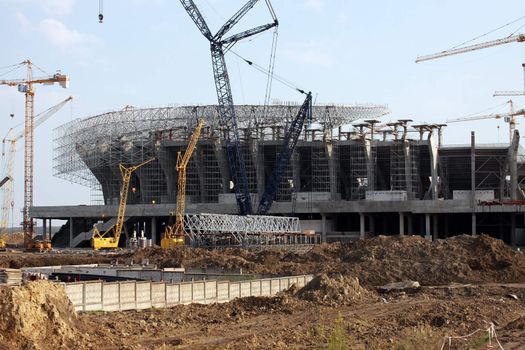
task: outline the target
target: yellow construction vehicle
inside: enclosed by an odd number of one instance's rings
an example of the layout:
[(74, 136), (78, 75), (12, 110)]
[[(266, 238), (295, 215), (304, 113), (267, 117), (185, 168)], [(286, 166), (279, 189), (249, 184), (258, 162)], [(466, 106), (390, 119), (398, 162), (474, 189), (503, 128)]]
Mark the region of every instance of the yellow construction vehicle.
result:
[[(114, 249), (118, 248), (120, 236), (123, 228), (129, 187), (132, 173), (141, 167), (153, 161), (155, 157), (144, 162), (134, 166), (126, 167), (120, 163), (119, 166), (122, 178), (122, 187), (116, 223), (104, 232), (102, 234), (95, 225), (91, 241), (91, 246), (94, 250), (105, 249)], [(114, 233), (111, 236), (110, 233)]]
[(187, 165), (196, 147), (197, 141), (200, 136), (202, 127), (204, 123), (202, 119), (199, 120), (196, 128), (191, 136), (188, 146), (183, 157), (180, 151), (177, 154), (176, 170), (178, 171), (178, 180), (177, 203), (175, 219), (175, 225), (167, 225), (164, 236), (161, 240), (161, 247), (166, 249), (169, 248), (184, 245), (184, 239), (185, 235), (184, 230), (185, 196), (186, 182), (186, 171)]

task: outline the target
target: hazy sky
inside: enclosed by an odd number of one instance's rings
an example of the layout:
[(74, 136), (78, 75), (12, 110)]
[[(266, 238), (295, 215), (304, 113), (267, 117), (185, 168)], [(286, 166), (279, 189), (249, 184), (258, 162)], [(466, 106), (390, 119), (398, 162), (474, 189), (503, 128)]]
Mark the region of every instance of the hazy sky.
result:
[[(525, 61), (525, 43), (515, 43), (420, 64), (413, 63), (416, 56), (447, 49), (525, 15), (525, 1), (438, 0), (424, 1), (286, 0), (272, 0), (280, 23), (275, 72), (303, 88), (315, 92), (318, 102), (387, 104), (393, 113), (384, 119), (411, 118), (417, 121), (442, 122), (448, 118), (465, 116), (505, 103), (506, 97), (492, 98), (494, 90), (519, 90), (524, 87), (521, 63)], [(98, 24), (98, 0), (0, 0), (1, 67), (17, 63), (28, 58), (51, 75), (58, 69), (71, 76), (71, 87), (65, 90), (57, 86), (36, 86), (36, 113), (71, 95), (75, 96), (75, 101), (36, 130), (34, 205), (90, 204), (89, 189), (53, 177), (52, 165), (53, 129), (69, 120), (131, 105), (139, 107), (175, 104), (207, 104), (216, 103), (208, 44), (176, 0), (104, 0), (104, 24)], [(263, 103), (266, 77), (230, 54), (227, 59), (235, 103)], [(488, 121), (454, 124), (445, 130), (445, 143), (468, 143), (470, 130), (476, 130), (478, 142), (497, 142), (499, 125), (499, 141), (507, 141), (508, 130), (503, 121)], [(24, 96), (13, 88), (0, 85), (0, 133), (3, 137), (9, 128), (23, 121)], [(213, 33), (243, 4), (245, 0), (196, 0)], [(264, 66), (268, 63), (272, 34), (268, 32), (235, 46), (235, 52)], [(262, 0), (240, 24), (239, 30), (269, 22), (270, 17)], [(22, 147), (20, 142), (15, 175), (16, 213), (19, 222), (23, 188)], [(302, 101), (302, 95), (274, 82), (273, 99)], [(489, 40), (508, 35), (525, 24), (522, 20), (482, 39)], [(0, 79), (23, 77), (22, 69)], [(516, 107), (525, 107), (525, 97), (516, 97)], [(525, 136), (525, 123), (517, 126)]]

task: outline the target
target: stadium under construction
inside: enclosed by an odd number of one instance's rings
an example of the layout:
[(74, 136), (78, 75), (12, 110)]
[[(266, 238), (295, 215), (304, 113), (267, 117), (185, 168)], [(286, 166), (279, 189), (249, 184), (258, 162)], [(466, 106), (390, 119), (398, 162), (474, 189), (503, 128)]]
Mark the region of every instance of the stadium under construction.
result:
[[(510, 144), (484, 144), (477, 142), (474, 134), (465, 132), (465, 145), (442, 145), (443, 124), (418, 124), (406, 119), (384, 122), (387, 106), (373, 105), (315, 105), (279, 184), (277, 194), (269, 215), (282, 218), (278, 231), (290, 234), (278, 237), (277, 242), (311, 243), (317, 241), (352, 240), (380, 234), (414, 234), (436, 239), (457, 234), (490, 234), (512, 244), (522, 244), (525, 222), (525, 202), (521, 184), (525, 179), (524, 155), (519, 145), (519, 135), (516, 131)], [(237, 214), (237, 209), (226, 151), (218, 118), (217, 106), (184, 106), (143, 109), (128, 107), (121, 110), (72, 121), (54, 130), (54, 173), (60, 178), (90, 187), (94, 194), (91, 205), (31, 207), (30, 214), (34, 219), (43, 220), (43, 227), (51, 227), (52, 220), (68, 220), (52, 240), (55, 246), (88, 246), (94, 224), (111, 225), (115, 220), (122, 182), (118, 164), (132, 165), (156, 158), (132, 174), (124, 230), (127, 239), (134, 232), (142, 232), (157, 245), (175, 210), (177, 191), (177, 153), (185, 148), (198, 119), (204, 118), (202, 133), (187, 169), (186, 206), (186, 231), (196, 245), (221, 241), (197, 239), (202, 236), (217, 237), (240, 234), (257, 236), (251, 243), (268, 243), (276, 220), (258, 227), (245, 219), (242, 223), (231, 217), (211, 214)], [(250, 192), (254, 203), (259, 199), (276, 163), (286, 130), (301, 105), (290, 103), (235, 106)]]

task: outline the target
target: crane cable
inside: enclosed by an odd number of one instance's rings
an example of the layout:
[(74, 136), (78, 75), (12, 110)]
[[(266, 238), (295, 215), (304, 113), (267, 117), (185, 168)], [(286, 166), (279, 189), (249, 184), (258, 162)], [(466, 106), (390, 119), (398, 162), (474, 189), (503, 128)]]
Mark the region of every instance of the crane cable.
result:
[(271, 92), (273, 80), (276, 53), (278, 34), (278, 26), (276, 26), (274, 30), (271, 49), (269, 65), (268, 70), (267, 82), (266, 87), (264, 103), (264, 109), (266, 110), (267, 106), (270, 104)]
[[(490, 31), (486, 33), (476, 37), (470, 40), (466, 41), (451, 48), (449, 50), (455, 49), (459, 47), (461, 47), (467, 44), (479, 39), (495, 32), (499, 30), (517, 22), (525, 18), (525, 16), (522, 16), (510, 22)], [(513, 35), (518, 31), (516, 29), (516, 31), (509, 35), (508, 37), (509, 37)], [(522, 24), (522, 26), (518, 28), (518, 30), (522, 28), (523, 26)]]
[[(307, 94), (308, 93), (304, 90), (298, 87), (297, 86), (297, 85), (283, 77), (278, 75), (274, 73), (272, 73), (272, 79), (274, 79), (284, 85), (303, 94)], [(243, 57), (239, 54), (231, 49), (229, 51), (231, 52), (239, 58), (244, 61), (249, 65), (264, 74), (269, 75), (269, 72), (261, 66), (254, 62), (247, 59)]]

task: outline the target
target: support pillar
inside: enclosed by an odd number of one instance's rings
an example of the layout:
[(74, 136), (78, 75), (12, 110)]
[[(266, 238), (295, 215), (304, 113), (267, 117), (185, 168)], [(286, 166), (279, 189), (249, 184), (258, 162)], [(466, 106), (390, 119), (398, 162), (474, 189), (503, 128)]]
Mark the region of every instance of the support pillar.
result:
[(48, 238), (51, 242), (52, 236), (52, 219), (50, 219), (52, 218), (48, 219)]
[(157, 219), (156, 217), (152, 217), (151, 220), (151, 234), (152, 244), (155, 245), (157, 244)]
[(425, 238), (429, 240), (433, 239), (432, 238), (431, 233), (430, 218), (430, 214), (425, 214)]
[(321, 214), (322, 221), (322, 225), (321, 238), (322, 243), (326, 243), (326, 216), (325, 214)]
[(326, 142), (326, 152), (328, 160), (329, 173), (330, 197), (333, 200), (337, 200), (338, 183), (337, 180), (337, 166), (338, 164), (335, 158), (334, 151), (334, 147), (332, 143)]
[(472, 226), (471, 230), (472, 236), (476, 236), (477, 234), (477, 222), (476, 213), (472, 213), (471, 216), (471, 228)]
[(404, 225), (404, 213), (400, 212), (399, 213), (399, 235), (402, 236), (405, 234)]
[(407, 198), (408, 200), (412, 200), (414, 199), (412, 185), (412, 171), (411, 152), (410, 145), (409, 141), (405, 140), (404, 139), (403, 144), (404, 162), (405, 187), (407, 194)]
[(475, 202), (475, 197), (476, 181), (475, 174), (476, 170), (475, 157), (476, 159), (475, 152), (475, 134), (472, 130), (471, 135), (471, 207), (474, 212)]
[(359, 213), (360, 217), (360, 239), (363, 240), (365, 239), (365, 215), (363, 213)]
[(366, 163), (367, 171), (367, 181), (368, 183), (366, 189), (371, 191), (375, 190), (375, 160), (373, 156), (373, 140), (365, 140)]
[(42, 240), (46, 240), (47, 232), (46, 234), (47, 228), (47, 221), (44, 217), (42, 220), (43, 222), (42, 239)]
[(69, 222), (69, 229), (70, 227), (69, 234), (69, 248), (73, 248), (72, 244), (73, 242), (73, 217), (70, 217)]

